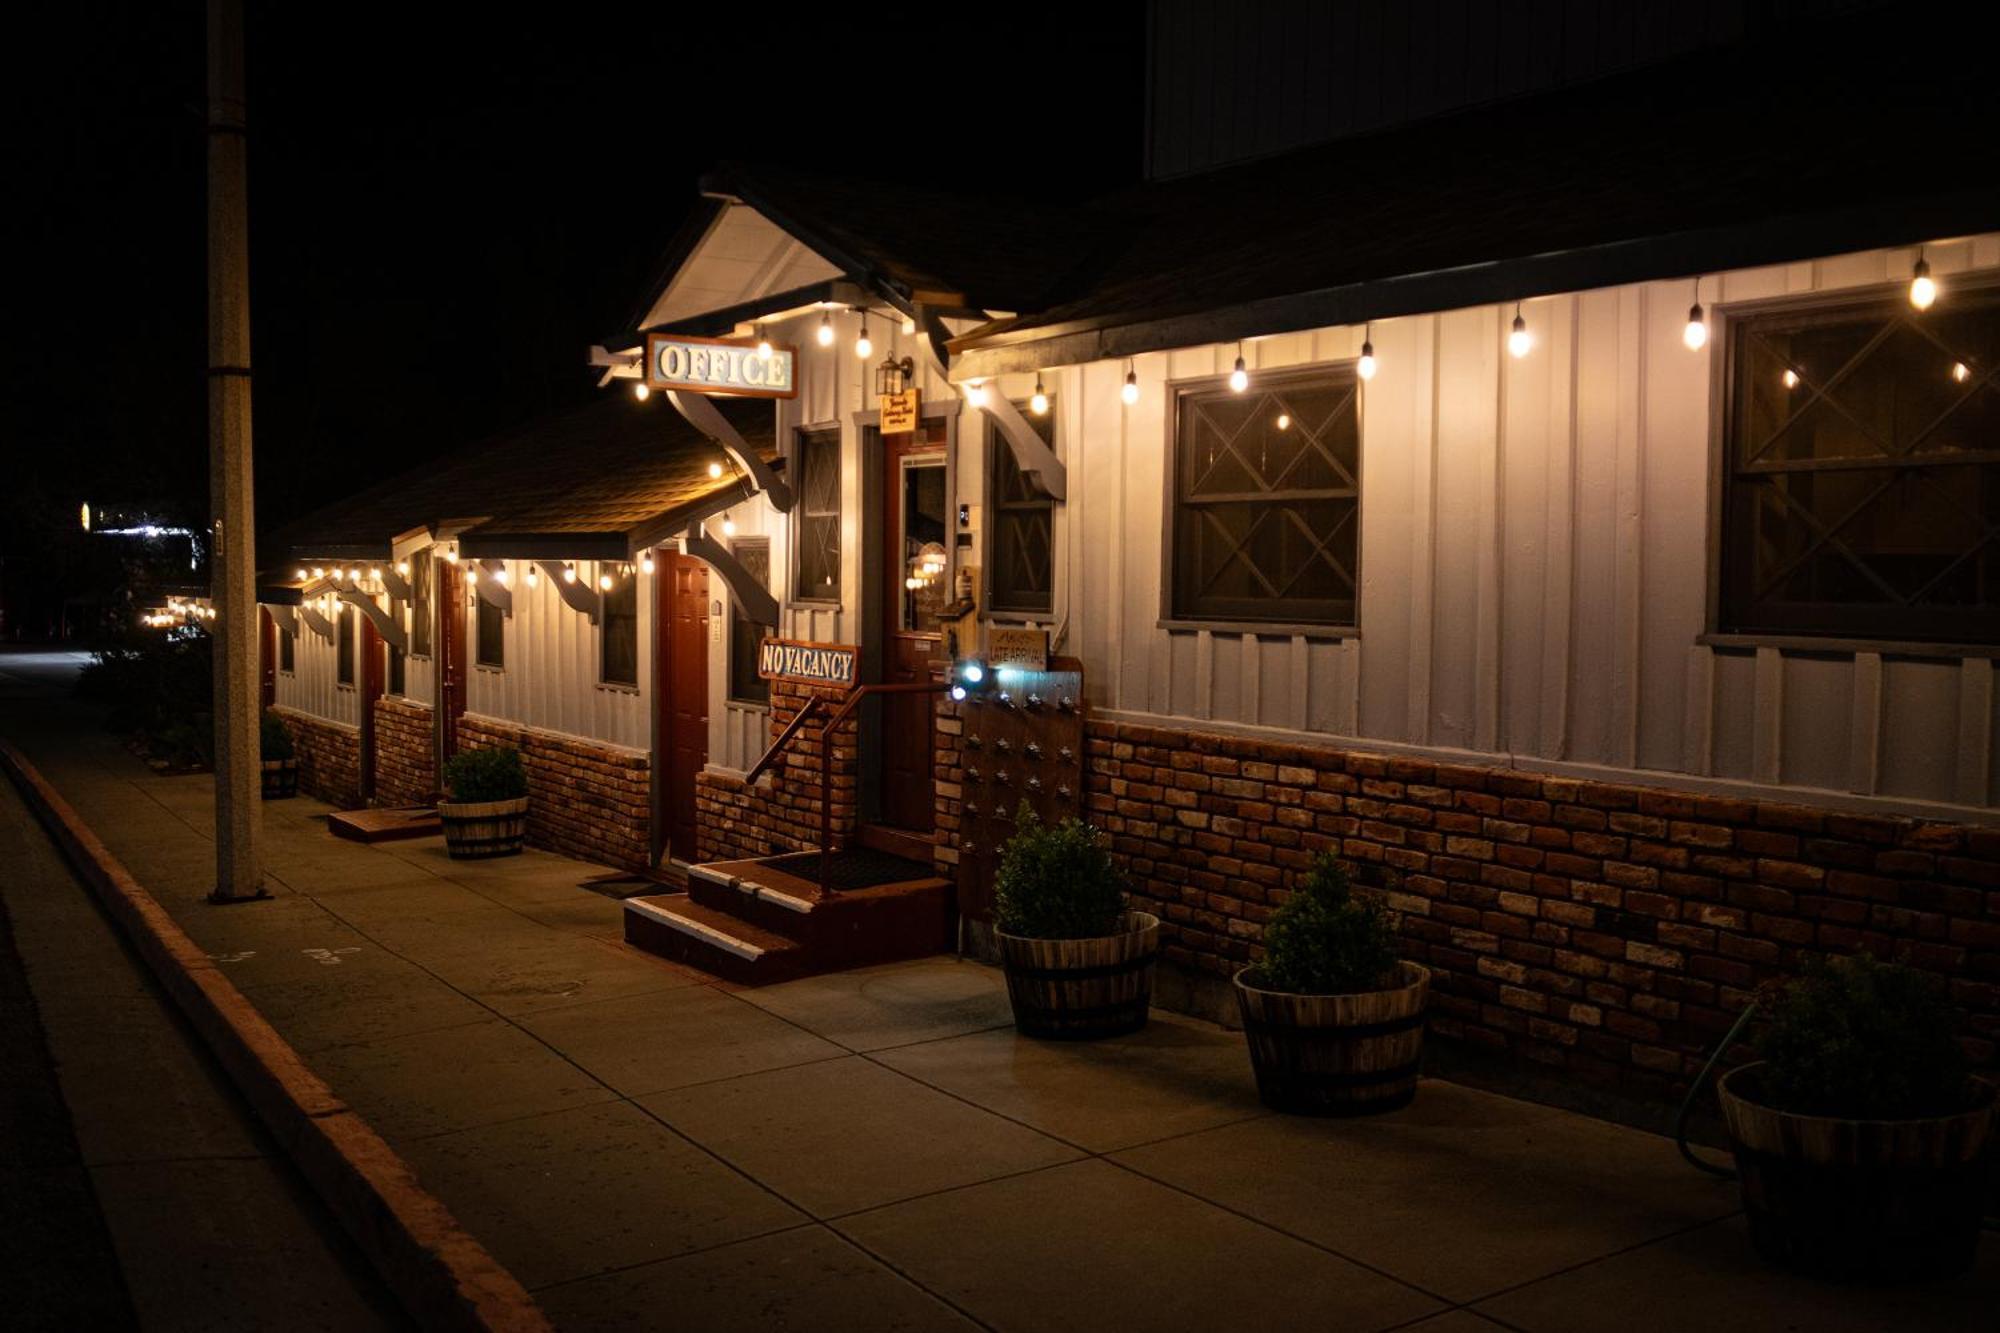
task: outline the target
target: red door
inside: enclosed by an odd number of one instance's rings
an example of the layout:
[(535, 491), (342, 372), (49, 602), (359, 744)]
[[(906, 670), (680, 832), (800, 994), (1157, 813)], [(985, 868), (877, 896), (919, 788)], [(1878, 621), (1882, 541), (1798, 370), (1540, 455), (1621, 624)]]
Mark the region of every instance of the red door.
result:
[(361, 627), (360, 643), (359, 744), (359, 770), (360, 794), (364, 802), (372, 804), (375, 792), (376, 757), (375, 702), (384, 692), (386, 676), (385, 644), (373, 622), (365, 616), (359, 616)]
[(655, 622), (655, 674), (660, 696), (654, 754), (660, 767), (660, 811), (665, 840), (663, 856), (693, 863), (697, 855), (696, 777), (706, 766), (708, 754), (708, 698), (709, 614), (707, 565), (684, 555), (667, 555), (660, 561)]
[(443, 764), (456, 754), (458, 723), (466, 708), (467, 636), (465, 622), (465, 590), (454, 565), (437, 558), (433, 571), (434, 601), (437, 609), (435, 670), (438, 707), (436, 716), (439, 781), (442, 785)]
[[(884, 519), (885, 544), (882, 635), (884, 683), (926, 683), (941, 648), (940, 612), (949, 599), (943, 564), (951, 535), (947, 509), (944, 422), (927, 422), (917, 431), (884, 438)], [(882, 696), (879, 823), (903, 830), (929, 835), (934, 826), (934, 698), (928, 694)]]
[(259, 680), (260, 706), (265, 709), (272, 707), (275, 701), (276, 668), (277, 662), (277, 626), (271, 613), (267, 608), (259, 607), (260, 628), (259, 647)]

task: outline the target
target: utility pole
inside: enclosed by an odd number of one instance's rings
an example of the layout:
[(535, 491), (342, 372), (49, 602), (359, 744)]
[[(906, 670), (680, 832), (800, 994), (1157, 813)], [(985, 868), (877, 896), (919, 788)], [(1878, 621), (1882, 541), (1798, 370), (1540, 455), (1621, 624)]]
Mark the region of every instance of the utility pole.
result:
[(220, 904), (264, 898), (258, 844), (261, 813), (256, 599), (245, 161), (245, 116), (242, 0), (209, 0), (207, 94), (209, 333), (208, 394), (210, 447), (211, 601), (217, 613), (212, 621), (216, 879), (209, 901)]

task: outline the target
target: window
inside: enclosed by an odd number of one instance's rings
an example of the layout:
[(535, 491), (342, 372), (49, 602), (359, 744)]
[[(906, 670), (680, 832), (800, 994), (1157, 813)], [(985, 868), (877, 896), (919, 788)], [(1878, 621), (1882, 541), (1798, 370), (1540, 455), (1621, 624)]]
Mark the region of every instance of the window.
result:
[(2000, 642), (2000, 381), (2000, 290), (1958, 285), (1947, 302), (1918, 313), (1898, 289), (1869, 299), (1752, 315), (1731, 321), (1718, 628), (1728, 631), (1962, 642)]
[[(732, 598), (730, 623), (729, 672), (729, 696), (733, 701), (763, 705), (769, 702), (769, 682), (758, 675), (757, 660), (760, 642), (773, 628), (760, 625), (749, 619), (740, 604)], [(733, 542), (732, 551), (748, 573), (762, 586), (769, 588), (770, 548), (767, 538), (744, 538)]]
[(840, 434), (837, 428), (819, 431), (802, 431), (797, 435), (798, 489), (799, 501), (794, 511), (794, 600), (836, 602), (840, 599), (841, 513)]
[(278, 668), (280, 672), (290, 674), (295, 673), (296, 633), (292, 630), (281, 627), (278, 634), (279, 661)]
[(403, 696), (406, 691), (406, 678), (405, 653), (393, 645), (385, 643), (387, 658), (387, 674), (386, 693), (395, 696)]
[(353, 686), (355, 679), (355, 661), (356, 643), (359, 633), (358, 612), (353, 605), (342, 603), (337, 616), (336, 680), (338, 685)]
[(431, 548), (426, 548), (412, 556), (410, 581), (411, 592), (410, 656), (429, 657), (431, 653), (432, 615), (431, 589), (435, 562)]
[[(1053, 498), (1032, 487), (997, 425), (989, 423), (987, 432), (988, 568), (986, 576), (988, 608), (994, 612), (1047, 616), (1052, 613), (1052, 562)], [(1037, 415), (1022, 407), (1022, 415), (1053, 450), (1055, 410), (1052, 404), (1048, 412)]]
[(1237, 395), (1220, 382), (1182, 388), (1176, 396), (1172, 531), (1171, 611), (1178, 618), (1348, 626), (1354, 623), (1358, 565), (1359, 436), (1357, 380), (1349, 364), (1291, 375), (1260, 377), (1249, 392)]
[(607, 684), (636, 686), (638, 682), (637, 646), (638, 636), (638, 580), (636, 574), (614, 575), (613, 587), (602, 595), (600, 613), (600, 680)]
[(475, 589), (469, 592), (476, 605), (476, 664), (483, 667), (505, 668), (505, 617), (501, 609), (482, 596)]

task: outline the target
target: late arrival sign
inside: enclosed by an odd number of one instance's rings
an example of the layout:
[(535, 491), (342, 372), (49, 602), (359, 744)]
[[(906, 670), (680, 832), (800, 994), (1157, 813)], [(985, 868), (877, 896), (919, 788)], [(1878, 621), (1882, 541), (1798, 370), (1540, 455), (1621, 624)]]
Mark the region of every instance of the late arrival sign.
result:
[(784, 679), (819, 685), (852, 686), (855, 681), (858, 652), (855, 646), (765, 639), (759, 645), (758, 672), (764, 679)]
[(716, 339), (648, 333), (644, 369), (646, 386), (656, 390), (688, 390), (710, 395), (779, 398), (796, 397), (796, 351), (788, 346), (771, 346), (769, 357), (761, 354), (755, 339)]

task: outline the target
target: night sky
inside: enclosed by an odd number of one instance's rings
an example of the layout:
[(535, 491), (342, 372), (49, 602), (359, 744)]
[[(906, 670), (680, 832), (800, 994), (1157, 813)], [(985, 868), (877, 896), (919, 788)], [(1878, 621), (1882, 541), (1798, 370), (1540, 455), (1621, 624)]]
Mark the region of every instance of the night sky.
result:
[[(596, 393), (587, 346), (623, 323), (690, 202), (699, 173), (717, 160), (769, 161), (847, 170), (862, 178), (954, 179), (975, 151), (1040, 162), (1022, 190), (1092, 192), (1136, 180), (1142, 151), (1143, 7), (1134, 0), (1076, 16), (963, 20), (926, 5), (754, 10), (735, 5), (662, 7), (673, 22), (640, 20), (644, 7), (564, 6), (535, 26), (492, 6), (412, 19), (408, 12), (250, 2), (248, 55), (255, 424), (261, 529), (485, 434)], [(0, 438), (8, 478), (0, 504), (0, 549), (15, 569), (74, 523), (78, 500), (156, 502), (200, 522), (206, 507), (203, 6), (180, 3), (83, 8), (38, 30), (10, 28), (5, 65), (9, 177), (22, 187), (3, 208), (14, 287), (6, 327), (9, 389), (0, 398)]]

